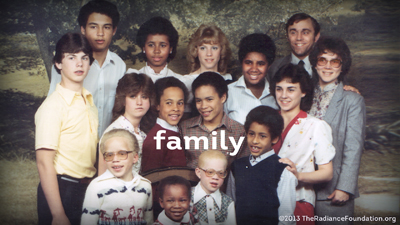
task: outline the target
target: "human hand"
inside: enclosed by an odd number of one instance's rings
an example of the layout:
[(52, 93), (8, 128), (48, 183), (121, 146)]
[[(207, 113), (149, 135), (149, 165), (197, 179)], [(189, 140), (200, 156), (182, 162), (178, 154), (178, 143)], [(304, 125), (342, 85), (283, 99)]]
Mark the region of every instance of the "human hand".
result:
[(332, 204), (337, 205), (343, 205), (348, 201), (350, 196), (349, 195), (348, 193), (340, 190), (336, 189), (332, 194), (328, 196), (329, 197), (327, 198), (332, 200)]
[(356, 88), (352, 86), (346, 85), (344, 85), (343, 89), (347, 91), (351, 91), (356, 93), (359, 94), (360, 94), (359, 90)]
[(299, 181), (299, 174), (296, 168), (296, 166), (290, 159), (286, 158), (283, 158), (279, 159), (280, 164), (281, 163), (288, 164), (288, 167), (287, 165), (286, 169), (294, 174)]
[(65, 214), (65, 213), (55, 216), (53, 216), (52, 225), (71, 225), (71, 224), (68, 218)]

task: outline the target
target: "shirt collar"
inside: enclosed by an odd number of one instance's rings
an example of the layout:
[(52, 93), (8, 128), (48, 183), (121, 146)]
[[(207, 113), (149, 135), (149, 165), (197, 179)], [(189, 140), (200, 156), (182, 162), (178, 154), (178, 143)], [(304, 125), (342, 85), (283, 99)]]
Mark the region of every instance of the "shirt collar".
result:
[(267, 152), (266, 152), (259, 156), (254, 158), (251, 154), (249, 157), (249, 159), (252, 166), (253, 166), (267, 158), (271, 156), (275, 153), (273, 149), (272, 149)]
[(159, 72), (161, 73), (157, 73), (149, 66), (148, 65), (146, 61), (146, 65), (144, 69), (145, 70), (145, 74), (155, 75), (160, 76), (160, 75), (163, 76), (167, 76), (168, 72), (168, 64), (166, 64), (164, 68)]
[(164, 209), (159, 215), (158, 217), (158, 221), (162, 224), (167, 225), (174, 225), (189, 224), (190, 222), (190, 215), (188, 210), (180, 222), (177, 222), (173, 221), (166, 216), (165, 211)]
[(337, 89), (339, 83), (337, 82), (339, 81), (336, 81), (332, 83), (325, 86), (324, 90), (323, 91), (319, 84), (318, 84), (317, 88), (318, 86), (318, 90), (322, 93), (329, 92), (327, 91), (332, 91), (336, 90), (336, 87)]
[(63, 87), (62, 87), (59, 82), (56, 86), (56, 90), (62, 97), (67, 103), (69, 105), (71, 105), (75, 97), (79, 97), (82, 95), (87, 102), (92, 106), (94, 106), (93, 97), (91, 93), (84, 88), (82, 86), (82, 94), (81, 94), (78, 92), (73, 91)]
[(179, 132), (178, 126), (174, 126), (169, 124), (169, 123), (164, 120), (160, 118), (157, 118), (157, 122), (156, 120), (157, 124), (158, 124), (165, 129), (171, 130), (177, 132)]
[[(260, 98), (258, 99), (261, 99), (266, 96), (270, 94), (269, 89), (269, 83), (265, 77), (265, 86), (262, 94)], [(247, 89), (247, 87), (245, 83), (244, 75), (243, 75), (237, 80), (239, 81), (237, 81), (235, 86), (240, 87)], [(251, 92), (249, 88), (248, 90)]]
[[(309, 74), (310, 74), (310, 70), (312, 72), (310, 60), (309, 62), (309, 56), (307, 56), (302, 60), (304, 63), (304, 67)], [(297, 65), (300, 61), (302, 59), (300, 59), (292, 53), (291, 54), (291, 63)]]
[(214, 192), (210, 194), (207, 194), (203, 189), (201, 186), (200, 181), (195, 188), (193, 199), (194, 203), (196, 203), (205, 196), (209, 195), (210, 196), (212, 197), (218, 206), (220, 209), (221, 207), (222, 201), (222, 197), (219, 189)]
[[(107, 169), (103, 174), (98, 177), (99, 180), (97, 181), (103, 181), (111, 179), (115, 179), (121, 182), (123, 182), (123, 181), (116, 177)], [(133, 186), (137, 186), (139, 183), (141, 179), (141, 178), (137, 172), (135, 171), (133, 167), (132, 166), (133, 180)]]

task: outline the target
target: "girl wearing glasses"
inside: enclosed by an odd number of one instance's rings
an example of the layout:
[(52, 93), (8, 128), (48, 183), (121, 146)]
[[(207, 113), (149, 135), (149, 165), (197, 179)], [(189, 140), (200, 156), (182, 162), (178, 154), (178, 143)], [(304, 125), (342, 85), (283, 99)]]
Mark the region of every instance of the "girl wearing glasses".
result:
[(318, 79), (314, 94), (313, 104), (309, 114), (327, 122), (332, 127), (333, 143), (336, 150), (336, 154), (333, 160), (333, 179), (316, 187), (317, 199), (315, 211), (317, 216), (335, 216), (340, 217), (353, 216), (354, 212), (354, 198), (359, 197), (357, 185), (359, 169), (365, 134), (365, 121), (366, 113), (364, 100), (362, 96), (353, 92), (343, 90), (343, 81), (349, 71), (351, 64), (351, 56), (349, 48), (343, 40), (339, 38), (329, 37), (321, 37), (310, 55), (310, 61)]
[[(113, 129), (126, 129), (136, 136), (139, 146), (138, 154), (139, 158), (133, 167), (138, 174), (141, 167), (142, 149), (143, 142), (146, 137), (147, 132), (150, 130), (155, 123), (156, 119), (156, 115), (155, 111), (151, 110), (151, 104), (155, 102), (154, 82), (149, 77), (144, 74), (128, 73), (123, 76), (119, 81), (116, 91), (115, 103), (113, 109), (113, 122), (105, 131), (103, 135)], [(99, 154), (99, 176), (106, 171), (106, 166), (102, 154)]]

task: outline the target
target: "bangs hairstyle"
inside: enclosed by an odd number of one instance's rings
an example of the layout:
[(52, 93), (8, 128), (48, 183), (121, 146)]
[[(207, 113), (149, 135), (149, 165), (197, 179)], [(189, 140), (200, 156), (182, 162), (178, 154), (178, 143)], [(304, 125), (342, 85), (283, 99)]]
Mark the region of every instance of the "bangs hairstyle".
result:
[(343, 81), (345, 77), (348, 73), (350, 69), (352, 62), (351, 54), (349, 49), (346, 43), (340, 38), (333, 37), (329, 37), (325, 36), (320, 38), (317, 42), (309, 57), (314, 73), (317, 74), (315, 68), (317, 65), (318, 57), (325, 53), (333, 53), (338, 55), (342, 62), (342, 70), (338, 78), (338, 81)]
[(314, 29), (314, 36), (316, 36), (320, 31), (320, 26), (316, 19), (315, 19), (309, 15), (305, 13), (297, 13), (290, 17), (287, 23), (286, 24), (286, 31), (288, 35), (288, 31), (290, 25), (291, 27), (293, 24), (307, 19), (311, 19), (312, 24)]
[(153, 127), (156, 120), (156, 114), (152, 106), (155, 102), (155, 98), (154, 85), (153, 81), (147, 75), (140, 73), (141, 74), (134, 73), (130, 73), (124, 75), (119, 81), (117, 86), (114, 106), (112, 111), (113, 115), (112, 121), (114, 121), (120, 116), (125, 114), (125, 108), (126, 96), (137, 95), (140, 91), (149, 98), (150, 102), (150, 108), (140, 121), (140, 129), (146, 133)]
[(221, 151), (215, 150), (206, 150), (208, 151), (203, 151), (200, 155), (198, 161), (198, 167), (204, 169), (204, 165), (208, 160), (213, 159), (220, 159), (220, 160), (224, 161), (225, 165), (225, 169), (226, 169), (228, 162), (226, 157)]
[(164, 195), (165, 189), (168, 187), (166, 186), (175, 185), (182, 185), (187, 191), (189, 201), (190, 203), (191, 197), (191, 185), (189, 181), (184, 178), (180, 176), (175, 175), (173, 176), (169, 176), (161, 180), (157, 189), (158, 189), (158, 197), (162, 199)]
[[(169, 20), (162, 17), (154, 17), (142, 24), (139, 29), (136, 38), (136, 42), (142, 50), (144, 48), (148, 35), (166, 35), (168, 38), (169, 44), (172, 49), (172, 53), (170, 53), (167, 60), (168, 62), (175, 57), (177, 51), (177, 47), (179, 36), (177, 31)], [(143, 58), (147, 61), (145, 55), (142, 51), (139, 56)]]
[(281, 138), (281, 134), (283, 130), (284, 124), (283, 118), (282, 117), (277, 110), (274, 109), (268, 106), (258, 106), (250, 111), (248, 115), (246, 116), (246, 120), (244, 126), (246, 133), (248, 133), (250, 127), (253, 122), (255, 122), (261, 125), (264, 125), (268, 130), (271, 137), (271, 141), (277, 137)]
[(188, 97), (188, 90), (186, 86), (181, 81), (174, 77), (166, 77), (159, 79), (155, 82), (156, 100), (156, 106), (160, 105), (160, 101), (161, 97), (164, 93), (164, 90), (170, 87), (175, 87), (179, 88), (183, 91), (184, 97), (184, 103), (186, 104)]
[(307, 71), (303, 67), (289, 63), (278, 70), (276, 74), (272, 79), (270, 83), (270, 92), (276, 100), (276, 84), (286, 79), (291, 83), (300, 83), (301, 92), (306, 94), (301, 98), (300, 109), (306, 112), (310, 110), (313, 100), (314, 87), (310, 77)]
[(204, 44), (219, 44), (221, 48), (220, 59), (218, 63), (218, 73), (225, 74), (227, 70), (228, 64), (230, 60), (232, 52), (229, 46), (229, 42), (222, 30), (216, 26), (212, 25), (202, 24), (197, 30), (191, 37), (188, 46), (187, 53), (186, 57), (189, 62), (189, 71), (193, 72), (199, 69), (201, 65), (198, 56), (198, 47)]
[(129, 151), (134, 151), (137, 155), (139, 150), (139, 145), (137, 140), (134, 134), (133, 134), (127, 130), (123, 129), (113, 129), (103, 135), (101, 139), (100, 146), (100, 150), (102, 154), (104, 154), (106, 150), (105, 147), (105, 142), (110, 139), (114, 137), (121, 137), (125, 138), (128, 142)]
[(240, 63), (242, 64), (244, 59), (248, 53), (253, 52), (257, 52), (263, 54), (266, 58), (268, 62), (268, 66), (270, 66), (273, 62), (275, 58), (276, 47), (273, 41), (268, 35), (260, 33), (255, 33), (249, 35), (245, 37), (240, 41), (238, 55)]
[(195, 92), (199, 87), (208, 85), (214, 87), (215, 90), (220, 98), (225, 94), (227, 100), (228, 96), (228, 87), (223, 77), (219, 74), (215, 72), (203, 72), (193, 81), (192, 86), (192, 92), (193, 96), (195, 96)]
[(82, 52), (89, 56), (90, 62), (90, 66), (94, 61), (92, 49), (87, 39), (82, 34), (78, 33), (67, 33), (60, 38), (57, 43), (56, 46), (55, 56), (53, 58), (53, 63), (56, 70), (59, 74), (61, 73), (60, 69), (58, 69), (55, 65), (55, 63), (61, 63), (63, 58), (65, 57), (64, 53), (70, 53), (72, 54)]
[(93, 13), (99, 13), (107, 16), (111, 18), (112, 20), (112, 24), (114, 29), (117, 27), (120, 19), (120, 16), (116, 6), (112, 3), (107, 1), (101, 0), (92, 0), (82, 7), (81, 8), (77, 19), (80, 27), (84, 27), (85, 29), (89, 16)]

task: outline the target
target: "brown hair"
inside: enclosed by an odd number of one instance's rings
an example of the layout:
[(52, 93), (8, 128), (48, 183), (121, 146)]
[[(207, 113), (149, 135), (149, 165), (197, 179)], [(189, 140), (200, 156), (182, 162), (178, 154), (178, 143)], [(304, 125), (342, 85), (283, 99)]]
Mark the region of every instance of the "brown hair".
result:
[(156, 119), (156, 113), (153, 106), (155, 103), (155, 97), (154, 84), (152, 80), (145, 74), (130, 73), (124, 75), (119, 81), (117, 86), (114, 106), (112, 111), (113, 115), (112, 119), (114, 122), (117, 118), (125, 113), (125, 100), (126, 96), (131, 95), (136, 95), (141, 91), (150, 98), (150, 108), (140, 121), (140, 129), (146, 133), (154, 126)]
[(202, 24), (191, 37), (188, 46), (186, 59), (189, 61), (189, 69), (192, 73), (200, 68), (200, 62), (198, 58), (198, 47), (203, 44), (218, 44), (221, 46), (221, 50), (220, 59), (218, 63), (218, 72), (225, 75), (231, 56), (231, 50), (229, 46), (229, 42), (222, 30), (216, 26), (211, 24)]

